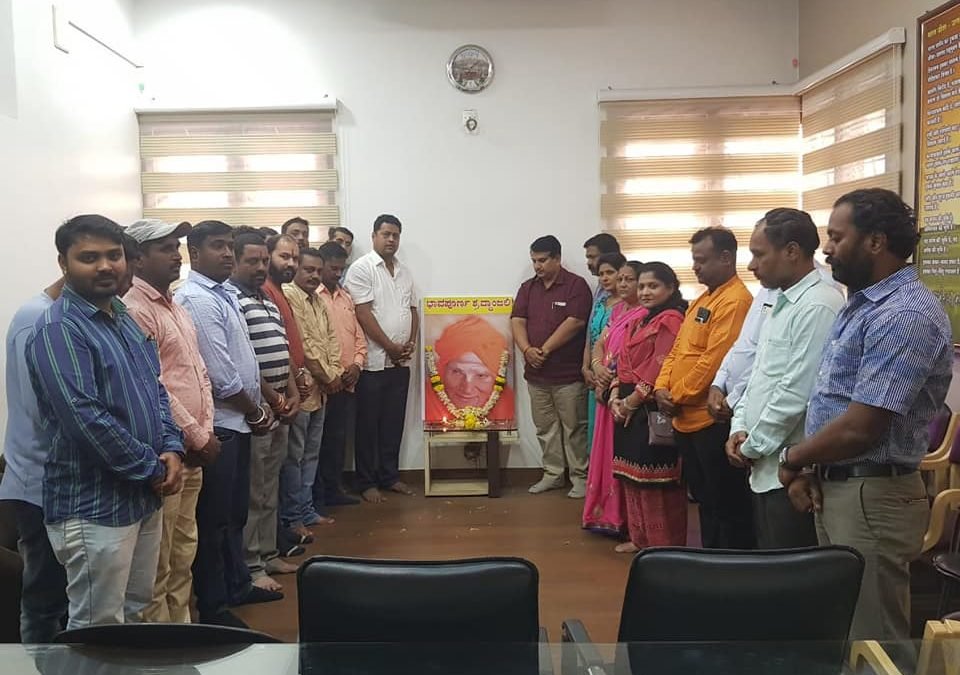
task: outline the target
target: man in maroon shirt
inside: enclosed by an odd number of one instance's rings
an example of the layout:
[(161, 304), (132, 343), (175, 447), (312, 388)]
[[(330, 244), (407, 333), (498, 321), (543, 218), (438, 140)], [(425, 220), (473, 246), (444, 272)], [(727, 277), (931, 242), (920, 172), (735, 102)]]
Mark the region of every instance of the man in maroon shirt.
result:
[(514, 341), (523, 354), (525, 363), (524, 376), (527, 381), (533, 419), (543, 454), (544, 476), (528, 490), (534, 494), (564, 487), (564, 467), (568, 469), (573, 488), (567, 493), (570, 498), (584, 498), (588, 458), (587, 420), (587, 393), (581, 375), (582, 359), (586, 335), (585, 329), (592, 303), (591, 291), (583, 278), (561, 267), (561, 244), (553, 235), (535, 239), (529, 251), (536, 276), (522, 283), (516, 298), (511, 318)]

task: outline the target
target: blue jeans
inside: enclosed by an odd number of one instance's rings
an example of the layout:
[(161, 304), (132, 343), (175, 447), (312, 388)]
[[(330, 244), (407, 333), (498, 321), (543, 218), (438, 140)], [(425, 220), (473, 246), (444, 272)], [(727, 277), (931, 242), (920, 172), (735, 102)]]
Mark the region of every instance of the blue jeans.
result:
[(313, 503), (314, 485), (317, 475), (325, 416), (325, 407), (313, 412), (300, 412), (294, 423), (290, 425), (287, 454), (280, 472), (280, 522), (283, 529), (299, 524), (303, 524), (317, 513)]
[(42, 507), (22, 501), (15, 501), (14, 506), (19, 538), (18, 545), (23, 564), (20, 630), (23, 643), (28, 644), (50, 643), (56, 634), (62, 631), (66, 622), (68, 608), (66, 572), (57, 559), (51, 546), (44, 523)]

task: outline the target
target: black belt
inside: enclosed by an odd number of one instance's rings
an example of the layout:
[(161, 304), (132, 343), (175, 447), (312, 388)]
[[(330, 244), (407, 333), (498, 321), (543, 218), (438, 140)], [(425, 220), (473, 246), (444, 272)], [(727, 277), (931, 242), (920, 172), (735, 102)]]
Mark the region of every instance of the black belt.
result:
[(916, 472), (918, 468), (894, 464), (881, 464), (869, 462), (847, 465), (821, 465), (816, 468), (817, 474), (822, 481), (845, 481), (852, 478), (885, 477), (892, 477), (910, 474)]

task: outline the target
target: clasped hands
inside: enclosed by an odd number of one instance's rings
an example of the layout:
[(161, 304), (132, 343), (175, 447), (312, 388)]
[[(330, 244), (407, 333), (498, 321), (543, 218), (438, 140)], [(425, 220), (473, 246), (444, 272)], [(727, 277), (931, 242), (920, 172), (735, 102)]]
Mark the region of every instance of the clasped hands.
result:
[(549, 357), (550, 351), (540, 347), (535, 347), (531, 345), (526, 348), (523, 352), (524, 359), (532, 368), (541, 368), (546, 362)]
[(401, 344), (392, 342), (385, 348), (387, 355), (395, 366), (404, 366), (412, 357), (415, 346), (413, 339)]
[(178, 493), (182, 488), (182, 461), (179, 453), (171, 452), (164, 452), (159, 455), (158, 460), (164, 467), (164, 475), (151, 481), (151, 486), (154, 492), (161, 498)]

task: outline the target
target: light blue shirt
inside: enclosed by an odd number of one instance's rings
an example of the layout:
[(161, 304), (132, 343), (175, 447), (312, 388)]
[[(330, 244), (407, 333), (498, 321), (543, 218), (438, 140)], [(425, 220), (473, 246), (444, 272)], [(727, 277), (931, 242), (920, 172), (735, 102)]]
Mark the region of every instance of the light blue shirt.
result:
[(173, 299), (191, 315), (197, 330), (198, 346), (209, 375), (214, 399), (214, 426), (248, 434), (250, 430), (243, 412), (225, 400), (243, 390), (254, 403), (261, 403), (260, 371), (238, 300), (236, 287), (228, 282), (219, 283), (191, 269), (186, 281), (177, 291)]
[[(780, 293), (780, 289), (770, 289), (762, 288), (756, 295), (742, 327), (738, 339), (723, 360), (712, 384), (725, 393), (727, 404), (731, 410), (735, 408), (746, 387), (749, 380), (764, 320), (775, 304)], [(815, 266), (822, 279), (842, 293), (844, 288), (834, 280), (830, 268), (815, 261)]]
[(953, 346), (950, 323), (939, 301), (920, 281), (915, 266), (909, 265), (880, 282), (854, 294), (840, 312), (825, 349), (806, 420), (806, 436), (812, 436), (833, 419), (844, 413), (852, 401), (893, 412), (890, 425), (877, 445), (861, 455), (837, 464), (870, 462), (916, 467), (928, 450), (928, 425), (936, 412), (941, 409), (952, 378)]
[(797, 283), (777, 295), (773, 307), (768, 310), (760, 335), (753, 369), (743, 395), (737, 402), (731, 424), (731, 433), (743, 431), (748, 433), (748, 438), (741, 446), (741, 454), (753, 461), (749, 483), (754, 492), (761, 493), (782, 488), (778, 478), (778, 453), (785, 444), (798, 442), (803, 439), (806, 408), (816, 377), (824, 346), (837, 315), (844, 303), (844, 298), (840, 291), (823, 280), (815, 269)]
[(8, 328), (6, 339), (6, 384), (7, 422), (3, 452), (7, 467), (0, 488), (0, 499), (24, 501), (39, 507), (43, 505), (42, 487), (45, 462), (50, 449), (51, 433), (42, 427), (37, 401), (30, 381), (25, 352), (26, 342), (33, 333), (34, 326), (41, 315), (53, 304), (53, 300), (44, 292), (29, 300), (17, 310)]

